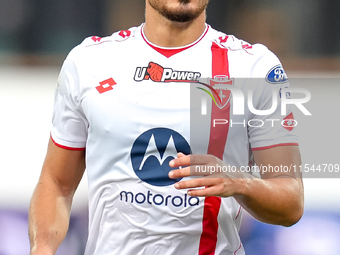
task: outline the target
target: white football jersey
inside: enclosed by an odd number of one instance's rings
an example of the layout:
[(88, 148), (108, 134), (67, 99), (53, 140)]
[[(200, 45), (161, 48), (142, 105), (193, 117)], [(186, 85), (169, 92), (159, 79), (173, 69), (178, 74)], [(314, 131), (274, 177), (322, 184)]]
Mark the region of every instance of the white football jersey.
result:
[[(89, 189), (89, 235), (85, 255), (196, 254), (245, 254), (238, 232), (240, 227), (242, 209), (233, 197), (225, 198), (212, 197), (206, 198), (190, 197), (185, 190), (178, 190), (173, 187), (176, 180), (168, 179), (169, 161), (176, 157), (177, 152), (200, 154), (212, 154), (235, 167), (248, 166), (251, 160), (251, 151), (280, 145), (297, 144), (297, 138), (293, 133), (294, 125), (293, 116), (287, 111), (287, 119), (280, 115), (280, 107), (265, 116), (250, 111), (245, 101), (243, 114), (233, 114), (235, 99), (230, 96), (230, 85), (239, 88), (246, 96), (248, 88), (252, 87), (254, 108), (258, 110), (271, 108), (272, 88), (280, 89), (287, 86), (287, 78), (276, 56), (263, 45), (251, 45), (232, 36), (216, 31), (208, 25), (200, 38), (192, 44), (178, 48), (160, 48), (146, 40), (142, 26), (118, 32), (106, 38), (94, 37), (88, 38), (70, 52), (62, 68), (57, 86), (51, 136), (56, 145), (66, 149), (79, 150), (86, 149), (86, 165)], [(193, 97), (206, 100), (206, 105), (193, 106)], [(252, 82), (243, 78), (257, 78)], [(193, 115), (198, 116), (198, 122), (194, 121)]]

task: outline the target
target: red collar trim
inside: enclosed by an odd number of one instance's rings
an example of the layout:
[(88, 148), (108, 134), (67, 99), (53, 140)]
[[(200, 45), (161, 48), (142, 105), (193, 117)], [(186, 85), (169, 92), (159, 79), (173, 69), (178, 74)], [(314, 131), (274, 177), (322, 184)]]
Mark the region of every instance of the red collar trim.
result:
[(141, 29), (141, 33), (142, 37), (147, 44), (152, 48), (161, 54), (168, 58), (176, 54), (192, 47), (197, 44), (204, 38), (208, 31), (210, 26), (208, 24), (206, 27), (205, 31), (198, 40), (193, 43), (190, 45), (182, 47), (176, 48), (162, 48), (158, 46), (151, 44), (146, 38), (143, 32), (143, 30), (144, 24), (143, 27)]

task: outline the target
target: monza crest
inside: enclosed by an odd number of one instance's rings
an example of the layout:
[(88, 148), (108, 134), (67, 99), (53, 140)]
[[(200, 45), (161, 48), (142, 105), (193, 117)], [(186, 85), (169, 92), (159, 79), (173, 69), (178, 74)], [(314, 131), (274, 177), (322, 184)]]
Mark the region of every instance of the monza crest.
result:
[(230, 78), (226, 75), (215, 75), (213, 79), (211, 78), (208, 79), (209, 83), (209, 85), (203, 83), (199, 83), (209, 88), (211, 90), (209, 91), (203, 88), (197, 87), (197, 88), (202, 90), (209, 94), (217, 107), (221, 109), (225, 107), (230, 101), (231, 96), (231, 92), (228, 88), (233, 85), (233, 79), (228, 79)]

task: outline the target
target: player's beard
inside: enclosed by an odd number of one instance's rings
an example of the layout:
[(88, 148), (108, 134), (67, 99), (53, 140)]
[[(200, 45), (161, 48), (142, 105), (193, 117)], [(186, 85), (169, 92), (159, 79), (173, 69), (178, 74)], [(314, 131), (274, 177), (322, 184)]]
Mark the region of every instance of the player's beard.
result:
[(163, 16), (169, 20), (171, 21), (178, 22), (186, 22), (191, 21), (197, 18), (206, 8), (208, 4), (209, 0), (199, 0), (196, 6), (193, 8), (188, 5), (193, 1), (189, 0), (178, 0), (179, 4), (179, 7), (175, 8), (168, 7), (167, 4), (167, 0), (148, 0), (149, 3), (151, 7), (157, 11)]

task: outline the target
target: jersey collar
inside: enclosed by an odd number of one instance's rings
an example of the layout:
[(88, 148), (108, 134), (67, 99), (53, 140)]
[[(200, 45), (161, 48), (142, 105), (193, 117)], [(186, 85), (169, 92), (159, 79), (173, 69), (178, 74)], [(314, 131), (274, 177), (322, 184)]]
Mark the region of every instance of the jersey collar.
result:
[(148, 45), (155, 50), (166, 57), (169, 58), (174, 55), (192, 47), (197, 44), (204, 38), (208, 31), (210, 27), (208, 24), (205, 24), (205, 29), (201, 36), (194, 42), (188, 45), (183, 46), (179, 47), (161, 47), (154, 44), (149, 41), (146, 37), (144, 33), (144, 22), (141, 27), (141, 35), (143, 39), (146, 43)]

